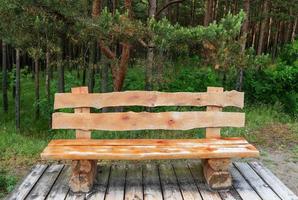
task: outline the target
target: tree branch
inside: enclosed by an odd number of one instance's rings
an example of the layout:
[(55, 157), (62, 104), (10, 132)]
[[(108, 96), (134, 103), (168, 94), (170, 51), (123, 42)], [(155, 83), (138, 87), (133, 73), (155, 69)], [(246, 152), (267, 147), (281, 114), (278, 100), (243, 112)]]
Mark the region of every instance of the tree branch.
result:
[(181, 3), (186, 0), (174, 0), (170, 2), (169, 2), (160, 9), (157, 11), (156, 16), (157, 18), (161, 13), (161, 12), (173, 4), (180, 3)]

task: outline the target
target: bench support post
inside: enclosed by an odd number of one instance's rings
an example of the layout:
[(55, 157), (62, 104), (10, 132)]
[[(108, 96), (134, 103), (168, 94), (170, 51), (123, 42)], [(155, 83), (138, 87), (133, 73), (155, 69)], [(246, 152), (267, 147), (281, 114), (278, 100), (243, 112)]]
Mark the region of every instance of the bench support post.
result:
[(69, 184), (70, 189), (74, 192), (89, 192), (92, 188), (96, 177), (97, 167), (97, 161), (95, 160), (73, 160), (71, 164), (72, 172)]
[[(71, 165), (72, 171), (71, 177), (69, 182), (69, 186), (72, 191), (75, 192), (90, 192), (92, 188), (96, 178), (97, 172), (97, 160), (73, 160)], [(76, 139), (91, 139), (91, 131), (87, 130), (76, 130)], [(88, 87), (78, 87), (76, 88), (72, 88), (72, 93), (79, 94), (84, 94), (88, 93)], [(90, 112), (90, 108), (76, 108), (74, 113), (84, 113), (82, 112), (88, 113)]]
[[(203, 159), (202, 162), (203, 168), (203, 172), (206, 182), (210, 188), (216, 190), (223, 189), (227, 189), (231, 187), (232, 185), (232, 179), (229, 171), (230, 159)], [(220, 128), (206, 128), (206, 138), (221, 138), (220, 132)], [(221, 87), (208, 87), (206, 92), (214, 93), (218, 93), (223, 92), (223, 88)], [(210, 111), (219, 112), (223, 109), (221, 107), (211, 106), (207, 106), (207, 111)]]
[(229, 169), (230, 159), (205, 159), (207, 160), (203, 160), (203, 168), (204, 176), (208, 185), (211, 189), (217, 190), (224, 189), (228, 189), (232, 184), (232, 178), (230, 174)]

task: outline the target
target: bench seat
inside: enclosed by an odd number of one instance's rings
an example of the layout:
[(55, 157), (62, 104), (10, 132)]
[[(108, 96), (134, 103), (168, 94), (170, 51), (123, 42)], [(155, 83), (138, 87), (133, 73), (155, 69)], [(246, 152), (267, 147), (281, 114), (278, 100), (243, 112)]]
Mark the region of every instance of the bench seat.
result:
[(79, 139), (74, 140), (72, 139), (52, 140), (47, 147), (46, 147), (41, 155), (42, 159), (67, 160), (141, 160), (164, 159), (183, 159), (226, 158), (259, 157), (259, 151), (254, 146), (250, 144), (243, 138), (222, 138), (220, 139), (111, 139), (107, 140), (89, 139)]

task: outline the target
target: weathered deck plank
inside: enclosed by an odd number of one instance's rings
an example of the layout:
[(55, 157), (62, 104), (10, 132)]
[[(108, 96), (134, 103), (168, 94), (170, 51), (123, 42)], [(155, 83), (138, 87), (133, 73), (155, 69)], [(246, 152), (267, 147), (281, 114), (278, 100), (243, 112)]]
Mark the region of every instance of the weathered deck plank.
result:
[(256, 192), (260, 195), (263, 200), (280, 200), (280, 199), (275, 192), (271, 189), (269, 185), (264, 182), (256, 173), (247, 163), (241, 163), (237, 162), (233, 164), (236, 166), (236, 167), (241, 173), (249, 183)]
[(109, 200), (122, 199), (124, 198), (125, 182), (126, 170), (126, 166), (122, 164), (117, 165), (115, 164), (113, 165), (112, 165), (109, 183), (108, 188), (106, 195), (105, 200)]
[(55, 165), (50, 165), (43, 174), (36, 185), (34, 187), (26, 199), (30, 200), (34, 199), (35, 200), (44, 200), (47, 196), (52, 187), (60, 173), (63, 168), (64, 165), (58, 164), (53, 164)]
[(159, 167), (160, 173), (160, 177), (162, 188), (164, 200), (183, 200), (183, 198), (181, 194), (177, 180), (172, 167), (170, 164), (161, 164)]
[(196, 186), (196, 185), (189, 169), (185, 167), (185, 163), (181, 162), (173, 162), (173, 165), (174, 171), (177, 177), (179, 186), (183, 197), (183, 199), (192, 200), (202, 200), (201, 196), (197, 187)]
[(297, 200), (298, 197), (291, 191), (271, 172), (260, 163), (256, 162), (244, 163), (236, 162), (230, 169), (233, 179), (233, 187), (228, 191), (210, 191), (203, 179), (201, 161), (173, 161), (170, 163), (162, 163), (158, 165), (153, 163), (141, 164), (143, 163), (132, 163), (126, 164), (122, 163), (116, 164), (111, 164), (105, 163), (99, 165), (97, 180), (92, 192), (85, 194), (73, 193), (69, 190), (68, 183), (70, 175), (69, 166), (54, 164), (49, 166), (45, 165), (36, 165), (31, 171), (7, 198), (7, 200), (22, 200), (26, 199), (35, 200), (52, 200), (56, 199), (75, 200), (102, 200), (106, 199), (137, 200), (162, 200), (166, 199), (187, 200), (271, 200), (279, 199), (286, 200)]
[(143, 200), (143, 195), (142, 176), (142, 166), (134, 164), (129, 164), (127, 167), (126, 183), (125, 188), (125, 200)]
[(189, 163), (189, 168), (197, 185), (198, 188), (203, 199), (204, 200), (222, 200), (218, 192), (210, 191), (207, 186), (204, 182), (203, 174), (202, 169), (201, 162), (194, 161)]
[(160, 182), (158, 170), (157, 165), (153, 164), (146, 164), (143, 168), (143, 176), (144, 194), (144, 200), (161, 200), (163, 199)]
[(90, 200), (104, 200), (106, 193), (108, 185), (110, 172), (111, 168), (111, 166), (109, 165), (99, 165), (98, 168), (98, 176), (96, 177), (97, 179), (94, 188), (94, 192), (89, 195), (87, 195), (87, 199)]
[(65, 199), (66, 195), (67, 196), (69, 189), (68, 184), (70, 176), (70, 167), (65, 165), (60, 175), (57, 179), (57, 180), (51, 190), (46, 199), (47, 200)]
[(250, 165), (261, 178), (272, 188), (281, 199), (294, 200), (298, 200), (298, 197), (289, 189), (269, 170), (262, 165), (261, 163), (257, 162), (249, 162)]
[(241, 197), (243, 199), (248, 199), (261, 200), (261, 198), (259, 196), (253, 189), (245, 179), (235, 167), (232, 167), (230, 170), (231, 174), (233, 178), (233, 186)]
[(49, 165), (42, 165), (38, 164), (33, 168), (32, 169), (30, 172), (23, 180), (15, 189), (11, 194), (11, 195), (7, 197), (7, 200), (21, 200), (25, 199), (34, 186), (38, 181), (38, 180), (42, 175), (48, 166)]

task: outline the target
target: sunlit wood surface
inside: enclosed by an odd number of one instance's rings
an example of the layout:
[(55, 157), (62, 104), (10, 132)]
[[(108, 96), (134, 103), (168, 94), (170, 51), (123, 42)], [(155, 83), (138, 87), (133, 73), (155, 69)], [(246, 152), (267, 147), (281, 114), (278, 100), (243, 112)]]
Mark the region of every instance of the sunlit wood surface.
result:
[(129, 139), (122, 139), (100, 140), (92, 139), (70, 140), (52, 140), (41, 154), (42, 159), (65, 160), (131, 160), (174, 159), (185, 159), (218, 158), (230, 158), (257, 157), (259, 156), (259, 152), (254, 146), (250, 144), (243, 138), (223, 138), (221, 139)]
[(16, 200), (55, 199), (59, 200), (68, 199), (72, 199), (81, 200), (85, 199), (96, 200), (113, 199), (126, 200), (160, 200), (164, 199), (199, 200), (270, 200), (298, 200), (298, 197), (292, 192), (271, 172), (259, 162), (238, 162), (234, 163), (230, 170), (233, 177), (233, 187), (228, 191), (210, 191), (203, 180), (202, 169), (200, 161), (187, 160), (181, 161), (177, 161), (157, 162), (131, 162), (103, 163), (99, 163), (97, 180), (96, 184), (91, 192), (87, 194), (75, 194), (69, 191), (68, 182), (70, 173), (70, 169), (68, 165), (60, 164), (45, 165), (41, 164), (34, 166), (30, 173), (22, 180), (11, 194), (7, 198), (7, 200), (18, 199)]

